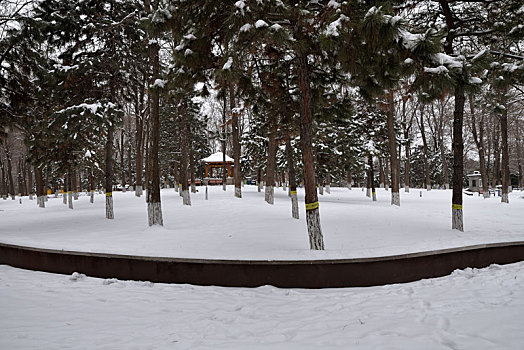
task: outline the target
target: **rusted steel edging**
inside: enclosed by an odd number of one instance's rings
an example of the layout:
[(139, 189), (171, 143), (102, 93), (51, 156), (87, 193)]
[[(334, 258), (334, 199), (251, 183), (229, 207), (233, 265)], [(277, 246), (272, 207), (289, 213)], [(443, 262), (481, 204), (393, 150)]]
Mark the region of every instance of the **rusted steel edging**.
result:
[(320, 288), (372, 286), (415, 281), (420, 279), (444, 276), (457, 269), (472, 268), (481, 268), (494, 264), (506, 264), (524, 261), (524, 242), (520, 242), (496, 243), (381, 257), (323, 260), (274, 260), (270, 261), (248, 260), (238, 260), (194, 259), (138, 256), (85, 252), (45, 249), (0, 243), (0, 264), (5, 264), (25, 269), (65, 274), (79, 272), (93, 277), (171, 283), (183, 283), (199, 285), (212, 285), (232, 287), (255, 287), (263, 285), (271, 285), (284, 288)]

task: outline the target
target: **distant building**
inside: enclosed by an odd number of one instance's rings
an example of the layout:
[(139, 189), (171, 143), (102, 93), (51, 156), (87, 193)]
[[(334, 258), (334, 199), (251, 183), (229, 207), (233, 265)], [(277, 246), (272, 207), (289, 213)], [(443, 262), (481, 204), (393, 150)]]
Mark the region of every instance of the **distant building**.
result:
[(479, 171), (475, 171), (471, 174), (467, 175), (469, 182), (469, 190), (472, 192), (481, 192), (482, 188), (482, 184), (481, 175)]

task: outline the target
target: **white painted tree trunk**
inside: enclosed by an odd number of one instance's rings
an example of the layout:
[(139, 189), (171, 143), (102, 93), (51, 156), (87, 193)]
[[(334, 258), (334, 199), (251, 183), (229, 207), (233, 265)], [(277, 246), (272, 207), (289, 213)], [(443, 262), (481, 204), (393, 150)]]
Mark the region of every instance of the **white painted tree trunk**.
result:
[(29, 195), (29, 199), (32, 200), (33, 200), (33, 195), (31, 192)]
[(389, 189), (389, 185), (387, 182), (385, 185), (385, 190), (388, 191)]
[(366, 195), (367, 197), (371, 197), (371, 188), (366, 188)]
[(319, 193), (320, 195), (324, 195), (324, 187), (323, 186), (319, 186)]
[(299, 219), (299, 213), (298, 202), (298, 198), (296, 193), (295, 193), (291, 195), (292, 213), (292, 217), (296, 219)]
[(175, 192), (179, 193), (177, 192), (179, 192), (179, 187), (180, 185), (175, 184), (174, 186)]
[(227, 179), (226, 182), (223, 182), (222, 187), (223, 191), (226, 191), (227, 185)]
[(78, 192), (76, 190), (75, 192), (74, 190), (73, 195), (74, 200), (78, 200), (79, 196)]
[(241, 187), (235, 187), (235, 197), (238, 198), (242, 198), (242, 191)]
[(509, 194), (507, 193), (503, 193), (501, 197), (501, 203), (509, 203)]
[(405, 186), (405, 192), (408, 193), (409, 193), (410, 189), (410, 187), (409, 186)]
[(114, 219), (113, 200), (112, 194), (108, 196), (106, 193), (106, 218), (109, 219)]
[(379, 183), (379, 188), (385, 188), (385, 187), (384, 183)]
[(325, 250), (323, 238), (321, 231), (320, 221), (319, 214), (319, 209), (317, 208), (315, 209), (306, 211), (306, 219), (307, 225), (310, 244), (310, 249), (315, 250)]
[(327, 185), (326, 187), (326, 191), (329, 195), (331, 193), (330, 189), (330, 185)]
[(73, 209), (73, 194), (70, 190), (67, 195), (68, 199), (68, 205), (69, 209)]
[(37, 199), (37, 203), (40, 208), (45, 208), (45, 197), (43, 196), (38, 196)]
[(94, 190), (91, 190), (90, 193), (90, 203), (94, 203)]
[(483, 197), (486, 199), (490, 198), (490, 194), (489, 191), (485, 191), (487, 192), (483, 192)]
[(66, 205), (67, 205), (67, 192), (64, 191), (63, 194), (63, 204)]
[(183, 204), (186, 205), (191, 206), (190, 190), (182, 190), (181, 193), (183, 200)]
[(46, 203), (48, 201), (48, 197), (47, 193), (44, 197)]
[(284, 180), (283, 185), (283, 190), (286, 191), (287, 189), (287, 184)]
[(373, 201), (377, 201), (377, 199), (376, 192), (372, 192), (372, 199)]
[(431, 185), (427, 185), (427, 187), (426, 185), (427, 191), (431, 191)]
[(392, 190), (391, 195), (391, 205), (395, 205), (400, 206), (400, 196), (399, 192), (393, 192)]
[(456, 209), (452, 208), (452, 229), (455, 229), (463, 232), (464, 231), (463, 224), (463, 214), (462, 209)]
[(208, 200), (208, 187), (206, 184), (205, 195), (205, 200)]
[[(450, 187), (448, 183), (445, 183), (444, 186), (444, 190), (446, 190), (450, 189)], [(489, 194), (488, 192), (488, 196), (489, 198)]]
[(266, 186), (265, 189), (265, 199), (267, 203), (273, 205), (274, 203), (274, 187), (272, 186)]
[(157, 225), (162, 226), (163, 226), (163, 222), (161, 206), (161, 202), (155, 202), (153, 203), (149, 202), (148, 205), (148, 222), (149, 226)]
[(127, 192), (127, 190), (125, 186), (123, 186), (122, 191), (123, 193)]
[(179, 185), (178, 192), (180, 197), (183, 197), (182, 185), (180, 183)]
[(192, 183), (191, 184), (191, 193), (195, 193), (197, 192), (196, 188), (196, 184)]

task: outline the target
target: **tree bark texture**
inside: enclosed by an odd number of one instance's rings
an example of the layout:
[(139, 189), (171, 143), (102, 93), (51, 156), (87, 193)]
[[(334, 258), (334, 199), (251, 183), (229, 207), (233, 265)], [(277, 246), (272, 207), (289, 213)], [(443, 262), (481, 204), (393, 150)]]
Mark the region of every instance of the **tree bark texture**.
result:
[(182, 107), (178, 117), (179, 123), (179, 128), (181, 135), (180, 173), (181, 195), (183, 199), (183, 204), (191, 206), (191, 202), (188, 183), (188, 149), (189, 139), (187, 123), (186, 118), (186, 111), (185, 107)]
[(291, 201), (292, 213), (292, 217), (299, 220), (299, 213), (297, 192), (296, 181), (296, 177), (293, 158), (293, 151), (290, 138), (287, 136), (285, 146), (286, 156), (286, 160), (288, 168), (288, 173), (289, 185)]
[(452, 183), (453, 187), (452, 202), (452, 228), (460, 231), (464, 230), (462, 205), (463, 205), (462, 191), (463, 187), (463, 119), (465, 98), (464, 89), (461, 83), (458, 83), (455, 89), (455, 101), (453, 127), (453, 172)]
[(110, 126), (108, 130), (106, 143), (105, 144), (105, 184), (106, 206), (106, 219), (114, 219), (113, 200), (112, 196), (113, 178), (113, 149), (114, 127)]
[(391, 204), (394, 205), (400, 206), (399, 184), (400, 182), (400, 166), (397, 154), (397, 149), (396, 136), (394, 127), (395, 117), (393, 93), (391, 90), (387, 94), (387, 102), (388, 106), (386, 116), (387, 114), (387, 120), (388, 138), (390, 154), (391, 182)]
[(236, 108), (235, 94), (234, 87), (230, 87), (229, 92), (229, 96), (232, 127), (233, 156), (234, 162), (234, 177), (235, 197), (242, 198), (242, 192), (241, 188), (242, 184), (242, 180), (240, 162), (241, 145), (240, 142), (239, 114)]
[(268, 204), (274, 204), (274, 193), (276, 170), (276, 161), (277, 143), (276, 139), (277, 133), (277, 116), (273, 114), (269, 119), (268, 151), (266, 171), (265, 190), (265, 199)]
[(502, 186), (501, 193), (502, 191), (501, 203), (509, 203), (509, 188), (510, 184), (509, 163), (508, 137), (508, 113), (506, 107), (502, 112), (500, 116), (501, 136), (501, 140), (502, 162), (501, 166), (502, 174)]
[(298, 74), (300, 93), (300, 140), (302, 152), (306, 211), (306, 219), (310, 244), (310, 249), (319, 250), (324, 250), (324, 242), (320, 222), (318, 196), (317, 196), (315, 180), (315, 167), (313, 158), (312, 143), (312, 113), (310, 83), (310, 79), (308, 70), (307, 55), (301, 55), (297, 57)]
[(482, 184), (483, 196), (485, 199), (490, 197), (489, 191), (488, 180), (486, 172), (485, 158), (484, 143), (484, 118), (482, 115), (479, 124), (479, 133), (477, 133), (477, 125), (473, 97), (470, 97), (471, 124), (473, 137), (478, 151), (479, 157), (479, 164)]

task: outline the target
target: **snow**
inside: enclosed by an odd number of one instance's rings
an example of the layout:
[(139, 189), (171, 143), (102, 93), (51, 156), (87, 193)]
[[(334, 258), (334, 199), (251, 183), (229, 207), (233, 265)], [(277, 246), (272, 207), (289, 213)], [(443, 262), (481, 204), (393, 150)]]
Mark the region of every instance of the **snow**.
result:
[(233, 58), (231, 57), (229, 57), (226, 63), (223, 65), (222, 69), (225, 70), (230, 70), (233, 62)]
[[(217, 152), (201, 160), (204, 162), (223, 162), (223, 153), (221, 152)], [(227, 163), (228, 162), (232, 162), (234, 161), (233, 158), (230, 157), (226, 155), (225, 159)]]
[(157, 79), (156, 78), (153, 84), (153, 87), (156, 88), (164, 88), (166, 83), (167, 83), (167, 80)]
[[(524, 193), (515, 191), (510, 194), (510, 205), (502, 204), (499, 197), (486, 199), (481, 196), (464, 196), (465, 233), (451, 229), (451, 190), (422, 191), (423, 196), (419, 197), (419, 190), (412, 189), (410, 193), (401, 192), (401, 207), (390, 206), (390, 192), (377, 188), (377, 202), (372, 202), (361, 189), (332, 188), (330, 195), (319, 196), (321, 221), (326, 247), (326, 251), (310, 251), (305, 220), (304, 195), (303, 189), (299, 189), (300, 220), (292, 220), (290, 200), (281, 188), (275, 189), (275, 205), (268, 205), (264, 200), (264, 192), (257, 192), (257, 186), (245, 185), (242, 190), (243, 199), (234, 198), (232, 185), (225, 192), (218, 186), (209, 186), (209, 200), (205, 201), (205, 189), (197, 186), (199, 193), (191, 194), (192, 206), (183, 206), (180, 196), (172, 189), (162, 189), (163, 228), (148, 228), (145, 197), (137, 198), (133, 192), (113, 192), (115, 220), (106, 220), (104, 194), (96, 194), (94, 204), (89, 204), (89, 196), (83, 195), (74, 203), (75, 209), (71, 210), (62, 204), (62, 198), (50, 197), (44, 210), (25, 197), (22, 201), (0, 200), (0, 242), (45, 248), (153, 256), (196, 258), (272, 260), (351, 258), (383, 256), (506, 241), (524, 241), (524, 197)], [(210, 159), (221, 161), (220, 155), (212, 155)]]
[(240, 29), (240, 32), (245, 32), (249, 31), (252, 27), (252, 25), (248, 23), (244, 24)]
[(476, 77), (471, 77), (469, 80), (469, 84), (482, 84), (482, 80), (480, 78)]
[(448, 73), (450, 71), (444, 66), (439, 66), (435, 68), (424, 67), (424, 71), (425, 73), (436, 74)]
[(263, 20), (260, 19), (255, 22), (255, 26), (257, 29), (261, 28), (269, 26), (268, 25), (268, 23)]
[(524, 300), (524, 262), (504, 266), (494, 265), (487, 268), (458, 270), (449, 276), (410, 283), (375, 287), (315, 290), (295, 289), (282, 289), (266, 286), (255, 288), (223, 288), (90, 278), (78, 273), (68, 276), (21, 270), (0, 264), (0, 349), (38, 348), (143, 349), (327, 349), (521, 349), (524, 342), (523, 322)]

